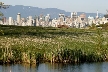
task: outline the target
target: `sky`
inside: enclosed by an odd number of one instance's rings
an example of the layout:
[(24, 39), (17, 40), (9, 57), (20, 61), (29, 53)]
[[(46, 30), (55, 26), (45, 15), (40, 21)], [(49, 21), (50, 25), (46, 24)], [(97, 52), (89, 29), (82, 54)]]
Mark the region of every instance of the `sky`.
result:
[(96, 13), (97, 9), (99, 12), (100, 13), (104, 13), (105, 14), (106, 13), (106, 9), (108, 9), (108, 0), (0, 0), (1, 1), (5, 3), (5, 4), (12, 5), (17, 5), (32, 6), (42, 8), (56, 8), (64, 10), (70, 12), (76, 11), (77, 12), (85, 12), (92, 13)]

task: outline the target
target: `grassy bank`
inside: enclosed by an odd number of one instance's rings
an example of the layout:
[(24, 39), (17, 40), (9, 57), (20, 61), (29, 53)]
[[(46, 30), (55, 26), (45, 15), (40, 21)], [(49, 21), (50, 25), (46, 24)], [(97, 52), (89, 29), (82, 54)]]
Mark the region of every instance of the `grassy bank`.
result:
[(63, 28), (54, 28), (48, 27), (50, 28), (34, 27), (29, 27), (11, 26), (6, 26), (0, 25), (0, 30), (2, 31), (0, 34), (0, 63), (33, 63), (35, 64), (42, 61), (47, 62), (66, 62), (73, 63), (90, 62), (98, 62), (107, 61), (108, 59), (108, 35), (107, 31), (103, 30), (95, 29), (96, 30), (78, 29), (67, 28), (69, 29)]

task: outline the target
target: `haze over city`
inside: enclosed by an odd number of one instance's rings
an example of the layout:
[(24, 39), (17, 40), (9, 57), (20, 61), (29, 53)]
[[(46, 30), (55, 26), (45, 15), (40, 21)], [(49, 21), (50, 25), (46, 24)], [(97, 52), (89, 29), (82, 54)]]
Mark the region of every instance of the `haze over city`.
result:
[(100, 13), (104, 13), (105, 14), (106, 13), (106, 9), (108, 9), (107, 6), (108, 8), (108, 3), (107, 5), (108, 1), (108, 0), (103, 0), (105, 1), (101, 0), (82, 0), (84, 1), (80, 0), (67, 0), (69, 1), (65, 0), (44, 0), (46, 1), (42, 0), (0, 0), (6, 4), (15, 5), (20, 5), (31, 6), (43, 8), (56, 8), (71, 12), (75, 11), (80, 12), (78, 11), (83, 12), (85, 12), (96, 13), (97, 9)]

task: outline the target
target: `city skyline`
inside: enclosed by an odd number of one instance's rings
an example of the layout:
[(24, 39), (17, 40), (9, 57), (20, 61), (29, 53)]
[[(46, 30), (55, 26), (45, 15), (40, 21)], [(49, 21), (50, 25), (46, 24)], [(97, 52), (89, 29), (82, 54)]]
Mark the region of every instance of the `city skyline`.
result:
[(106, 9), (108, 9), (107, 6), (108, 8), (107, 2), (108, 4), (108, 0), (101, 1), (97, 0), (89, 0), (91, 1), (85, 0), (81, 1), (77, 0), (70, 0), (66, 1), (60, 0), (45, 0), (43, 3), (43, 0), (17, 0), (19, 1), (13, 0), (8, 0), (10, 1), (4, 0), (0, 0), (6, 4), (13, 5), (18, 5), (31, 6), (43, 8), (56, 8), (71, 12), (76, 11), (77, 12), (81, 12), (79, 11), (83, 12), (96, 13), (97, 9), (99, 12), (100, 13), (104, 13), (105, 14), (106, 13)]

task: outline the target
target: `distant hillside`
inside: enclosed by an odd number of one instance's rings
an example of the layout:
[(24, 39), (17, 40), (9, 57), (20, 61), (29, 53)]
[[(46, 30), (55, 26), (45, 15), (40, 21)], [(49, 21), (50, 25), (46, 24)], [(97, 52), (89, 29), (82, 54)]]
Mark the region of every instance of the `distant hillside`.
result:
[[(3, 9), (1, 10), (7, 18), (11, 16), (11, 18), (12, 16), (15, 20), (16, 18), (17, 13), (21, 13), (21, 17), (25, 17), (30, 16), (30, 15), (34, 17), (35, 15), (39, 16), (40, 14), (44, 14), (45, 15), (50, 14), (51, 16), (51, 18), (57, 18), (59, 13), (63, 13), (67, 16), (70, 16), (71, 14), (71, 12), (66, 12), (66, 11), (55, 8), (48, 8), (44, 9), (36, 7), (26, 6), (21, 5), (18, 5), (14, 6), (9, 6), (11, 7), (7, 9)], [(96, 15), (96, 13), (86, 13), (86, 14), (87, 18), (89, 15), (95, 17)], [(86, 12), (78, 12), (78, 15), (82, 14), (80, 13), (84, 13)], [(101, 14), (101, 17), (103, 17), (103, 14), (102, 13), (99, 13), (99, 16)]]

